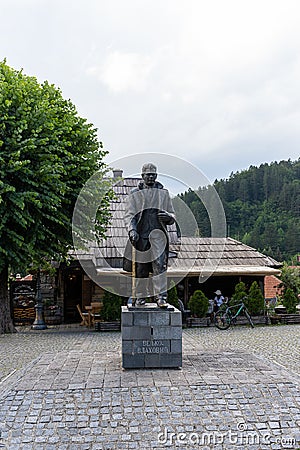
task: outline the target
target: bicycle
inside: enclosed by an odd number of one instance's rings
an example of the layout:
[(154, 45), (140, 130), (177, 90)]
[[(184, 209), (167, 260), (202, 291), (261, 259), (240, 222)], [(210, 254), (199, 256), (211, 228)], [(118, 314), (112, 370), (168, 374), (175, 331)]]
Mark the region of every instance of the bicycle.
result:
[[(242, 299), (240, 303), (234, 305), (228, 306), (227, 304), (225, 308), (220, 307), (219, 311), (216, 312), (215, 317), (215, 326), (221, 330), (225, 330), (229, 328), (232, 324), (236, 324), (236, 320), (239, 315), (243, 312), (247, 319), (251, 327), (254, 328), (254, 325), (249, 312)], [(238, 308), (236, 313), (234, 314), (232, 310)]]

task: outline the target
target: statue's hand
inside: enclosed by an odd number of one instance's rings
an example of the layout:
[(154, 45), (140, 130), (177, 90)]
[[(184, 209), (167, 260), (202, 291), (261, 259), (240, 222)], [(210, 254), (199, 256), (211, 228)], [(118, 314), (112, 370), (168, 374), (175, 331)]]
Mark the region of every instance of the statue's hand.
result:
[(134, 244), (138, 241), (139, 237), (139, 235), (136, 230), (130, 230), (129, 234), (129, 238), (131, 243)]
[(169, 223), (173, 218), (169, 213), (165, 211), (162, 211), (158, 213), (158, 218), (160, 222), (165, 223)]

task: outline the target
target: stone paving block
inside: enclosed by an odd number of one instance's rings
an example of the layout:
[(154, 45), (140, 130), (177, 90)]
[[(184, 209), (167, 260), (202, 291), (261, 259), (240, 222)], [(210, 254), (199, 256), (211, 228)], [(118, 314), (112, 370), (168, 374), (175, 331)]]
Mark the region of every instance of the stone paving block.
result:
[(167, 354), (163, 356), (165, 357), (161, 357), (160, 366), (161, 367), (171, 367), (175, 368), (182, 367), (182, 355), (181, 353), (177, 354), (178, 353), (174, 353), (170, 354)]

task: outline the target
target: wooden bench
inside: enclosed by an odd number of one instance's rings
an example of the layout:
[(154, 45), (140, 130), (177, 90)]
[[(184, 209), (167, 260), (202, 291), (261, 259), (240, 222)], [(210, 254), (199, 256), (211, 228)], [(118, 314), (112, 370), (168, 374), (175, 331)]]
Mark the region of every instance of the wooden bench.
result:
[[(206, 317), (202, 318), (189, 317), (186, 322), (186, 326), (189, 327), (197, 327), (212, 326), (215, 324), (211, 320), (210, 316), (207, 315)], [(267, 317), (262, 315), (258, 315), (260, 316), (251, 316), (252, 320), (255, 325), (263, 325), (267, 323)], [(249, 324), (248, 320), (245, 316), (241, 315), (237, 317), (236, 324), (239, 325), (247, 325)]]
[(209, 317), (199, 318), (192, 317), (188, 317), (186, 320), (186, 326), (189, 327), (197, 327), (206, 326), (210, 326), (210, 319)]
[[(254, 325), (265, 325), (268, 323), (268, 319), (266, 315), (251, 315), (252, 323), (253, 321)], [(244, 325), (248, 325), (249, 323), (248, 319), (243, 315), (239, 315), (237, 319), (237, 324)]]
[(282, 324), (296, 324), (300, 323), (300, 314), (282, 314), (277, 316)]
[(101, 321), (95, 320), (94, 324), (95, 328), (95, 331), (120, 331), (121, 327), (121, 325), (120, 321), (105, 322)]

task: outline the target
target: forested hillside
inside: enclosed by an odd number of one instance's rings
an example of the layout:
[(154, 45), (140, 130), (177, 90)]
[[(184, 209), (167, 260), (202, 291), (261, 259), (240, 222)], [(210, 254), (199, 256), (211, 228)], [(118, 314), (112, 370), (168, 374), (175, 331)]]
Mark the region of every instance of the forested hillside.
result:
[[(229, 179), (216, 180), (214, 185), (222, 201), (225, 211), (227, 223), (228, 235), (256, 248), (280, 261), (289, 259), (300, 252), (300, 158), (296, 161), (284, 161), (262, 164), (258, 167), (252, 166), (246, 170), (230, 175)], [(191, 190), (179, 196), (191, 209), (197, 221), (200, 236), (210, 236), (210, 225), (206, 210), (196, 194)], [(197, 193), (201, 196), (209, 194), (209, 188), (201, 188)]]

